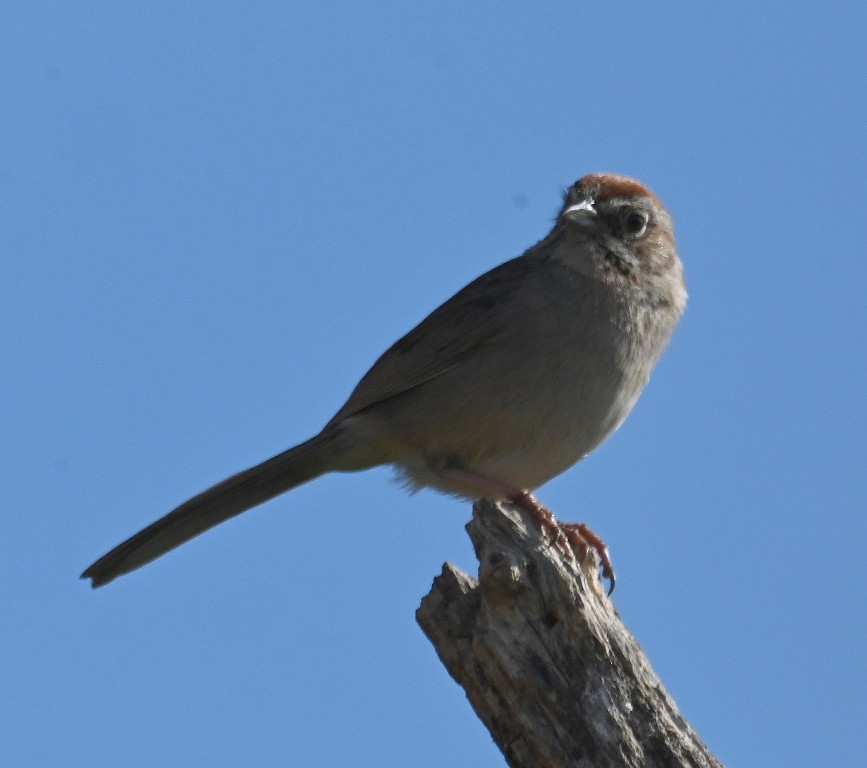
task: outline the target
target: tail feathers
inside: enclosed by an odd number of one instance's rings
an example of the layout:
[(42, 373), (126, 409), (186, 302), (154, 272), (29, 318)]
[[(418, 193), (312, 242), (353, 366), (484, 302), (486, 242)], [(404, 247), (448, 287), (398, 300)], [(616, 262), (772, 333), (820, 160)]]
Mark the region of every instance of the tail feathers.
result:
[(330, 469), (329, 460), (334, 433), (324, 432), (311, 439), (262, 463), (230, 477), (187, 501), (166, 515), (122, 543), (95, 562), (82, 573), (81, 578), (91, 579), (93, 588), (101, 586), (150, 562), (213, 527), (292, 488), (317, 477)]

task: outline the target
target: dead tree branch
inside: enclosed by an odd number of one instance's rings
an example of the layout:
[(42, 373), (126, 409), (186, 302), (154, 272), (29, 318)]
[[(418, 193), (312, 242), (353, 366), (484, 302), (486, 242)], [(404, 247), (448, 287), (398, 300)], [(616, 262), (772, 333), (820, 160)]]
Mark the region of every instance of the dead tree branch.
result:
[(536, 522), (518, 508), (482, 500), (475, 506), (473, 520), (466, 526), (480, 563), (478, 581), (447, 563), (417, 612), (417, 619), (452, 677), (463, 687), (472, 706), (513, 768), (723, 768), (682, 716), (604, 592), (597, 576), (596, 557), (592, 552), (580, 566), (548, 543)]

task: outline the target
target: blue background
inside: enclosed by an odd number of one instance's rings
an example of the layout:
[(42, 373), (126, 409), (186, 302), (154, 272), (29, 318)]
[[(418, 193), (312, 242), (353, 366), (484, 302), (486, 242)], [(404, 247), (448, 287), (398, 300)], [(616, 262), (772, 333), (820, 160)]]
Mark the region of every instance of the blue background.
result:
[(586, 461), (542, 489), (539, 496), (563, 518), (589, 521), (611, 544), (620, 579), (615, 602), (686, 716), (715, 752), (731, 766), (867, 765), (865, 629), (865, 375), (867, 6), (863, 3), (604, 4), (442, 1), (438, 3), (5, 3), (0, 11), (0, 159), (2, 454), (0, 569), (5, 594), (0, 622), (0, 764), (5, 766), (502, 765), (502, 759), (414, 621), (413, 611), (445, 559), (476, 572), (464, 527), (470, 506), (427, 491), (408, 498), (383, 470), (323, 478), (211, 532), (168, 557), (95, 593), (76, 577), (95, 557), (201, 488), (311, 435), (330, 417), (380, 352), (463, 284), (546, 234), (563, 188), (588, 172), (614, 170), (651, 185), (675, 216), (692, 299), (681, 326), (638, 407), (621, 431)]

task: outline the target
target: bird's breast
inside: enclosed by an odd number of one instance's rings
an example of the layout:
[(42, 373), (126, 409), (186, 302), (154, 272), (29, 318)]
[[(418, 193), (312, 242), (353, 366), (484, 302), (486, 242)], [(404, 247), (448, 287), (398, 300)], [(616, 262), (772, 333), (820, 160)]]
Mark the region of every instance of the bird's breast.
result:
[(549, 307), (535, 317), (517, 317), (489, 344), (462, 364), (400, 397), (385, 414), (403, 449), (404, 460), (396, 461), (418, 485), (438, 485), (426, 472), (432, 457), (526, 489), (536, 488), (575, 464), (615, 431), (632, 409), (650, 373), (640, 328), (628, 318), (609, 317), (611, 321), (601, 326), (582, 316), (587, 307), (568, 304)]

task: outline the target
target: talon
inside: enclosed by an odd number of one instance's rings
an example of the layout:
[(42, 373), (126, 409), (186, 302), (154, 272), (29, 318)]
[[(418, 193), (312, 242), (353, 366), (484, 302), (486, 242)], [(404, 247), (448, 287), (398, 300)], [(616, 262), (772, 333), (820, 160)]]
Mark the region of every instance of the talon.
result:
[(614, 591), (614, 587), (617, 582), (617, 577), (614, 573), (614, 567), (611, 563), (611, 556), (608, 552), (608, 545), (594, 533), (583, 523), (571, 523), (568, 527), (573, 527), (577, 529), (581, 536), (595, 551), (599, 558), (599, 562), (602, 567), (602, 578), (607, 579), (610, 583), (608, 590), (609, 595)]

